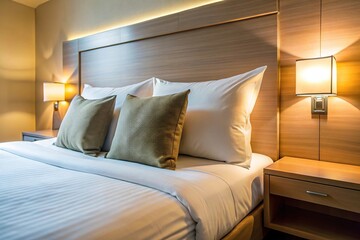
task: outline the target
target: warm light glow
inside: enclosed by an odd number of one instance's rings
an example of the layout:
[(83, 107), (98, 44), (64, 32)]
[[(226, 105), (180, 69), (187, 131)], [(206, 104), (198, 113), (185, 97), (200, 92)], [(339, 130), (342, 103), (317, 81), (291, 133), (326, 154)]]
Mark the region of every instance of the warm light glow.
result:
[(61, 101), (65, 100), (65, 84), (59, 83), (44, 83), (43, 86), (44, 99), (43, 97), (44, 102), (47, 101)]
[(307, 68), (303, 69), (303, 71), (298, 74), (300, 74), (299, 78), (302, 79), (308, 83), (306, 84), (316, 83), (320, 83), (325, 81), (330, 78), (331, 72), (328, 71), (325, 66), (320, 66), (318, 67), (314, 66), (310, 66)]
[(208, 2), (199, 4), (194, 1), (194, 3), (193, 4), (189, 4), (177, 8), (173, 8), (166, 11), (158, 11), (152, 12), (145, 14), (146, 13), (143, 14), (139, 17), (128, 20), (125, 20), (122, 22), (114, 24), (111, 26), (103, 27), (100, 29), (95, 29), (92, 31), (84, 33), (79, 33), (76, 35), (70, 36), (68, 40), (70, 41), (76, 39), (82, 38), (88, 36), (98, 33), (107, 31), (139, 23), (166, 16), (184, 11), (195, 8), (214, 3), (224, 1), (222, 0), (209, 0)]
[(296, 95), (324, 95), (333, 96), (337, 94), (337, 83), (336, 60), (332, 55), (328, 57), (317, 58), (309, 59), (301, 59), (296, 61)]

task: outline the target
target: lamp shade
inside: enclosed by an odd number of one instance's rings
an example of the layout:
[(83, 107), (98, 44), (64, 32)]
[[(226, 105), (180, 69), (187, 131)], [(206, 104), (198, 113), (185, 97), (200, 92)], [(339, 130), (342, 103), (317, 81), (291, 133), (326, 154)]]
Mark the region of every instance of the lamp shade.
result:
[(65, 84), (59, 83), (44, 83), (43, 86), (43, 97), (44, 102), (47, 101), (61, 101), (65, 100)]
[(307, 96), (318, 95), (335, 96), (337, 93), (337, 81), (336, 60), (334, 56), (330, 56), (326, 57), (306, 59), (300, 59), (296, 61), (296, 95), (303, 95)]

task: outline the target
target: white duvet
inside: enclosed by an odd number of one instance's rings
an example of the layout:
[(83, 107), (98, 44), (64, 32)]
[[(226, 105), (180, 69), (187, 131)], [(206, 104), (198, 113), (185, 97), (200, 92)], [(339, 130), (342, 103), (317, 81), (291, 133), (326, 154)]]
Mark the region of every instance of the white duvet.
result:
[(271, 159), (259, 154), (254, 154), (250, 169), (219, 162), (184, 156), (179, 157), (176, 171), (166, 170), (130, 162), (92, 157), (53, 146), (53, 139), (35, 143), (23, 142), (1, 143), (0, 150), (0, 239), (195, 239), (219, 239), (225, 235), (261, 201), (263, 189), (262, 169), (272, 163)]

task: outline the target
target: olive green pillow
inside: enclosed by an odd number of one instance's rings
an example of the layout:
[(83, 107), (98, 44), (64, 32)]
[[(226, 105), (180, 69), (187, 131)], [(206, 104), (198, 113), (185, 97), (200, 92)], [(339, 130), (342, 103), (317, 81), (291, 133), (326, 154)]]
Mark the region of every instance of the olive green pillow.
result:
[(175, 169), (178, 155), (183, 126), (186, 113), (188, 95), (190, 91), (187, 91), (170, 95), (145, 98), (139, 98), (132, 95), (128, 95), (122, 107), (115, 135), (109, 152), (106, 157), (109, 158), (118, 159), (136, 162), (161, 168)]
[(61, 124), (55, 145), (61, 147), (82, 152), (86, 154), (95, 155), (100, 152), (113, 116), (116, 96), (112, 96), (95, 100), (87, 100), (80, 96), (75, 96), (71, 103), (69, 108)]

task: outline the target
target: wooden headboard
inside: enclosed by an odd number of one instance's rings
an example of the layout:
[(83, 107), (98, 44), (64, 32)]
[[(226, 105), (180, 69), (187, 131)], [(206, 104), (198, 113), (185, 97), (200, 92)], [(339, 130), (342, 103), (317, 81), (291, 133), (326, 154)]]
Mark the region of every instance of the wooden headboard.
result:
[(254, 110), (251, 116), (252, 130), (252, 147), (254, 152), (265, 154), (277, 161), (279, 155), (278, 126), (279, 91), (278, 70), (278, 30), (277, 26), (278, 10), (277, 1), (262, 0), (240, 1), (228, 0), (174, 14), (129, 26), (123, 27), (63, 43), (64, 71), (65, 76), (70, 76), (70, 82), (78, 85), (79, 90), (84, 83), (88, 83), (94, 86), (122, 86), (142, 81), (154, 76), (171, 81), (204, 81), (224, 78), (250, 70), (263, 65), (267, 66), (259, 96)]

